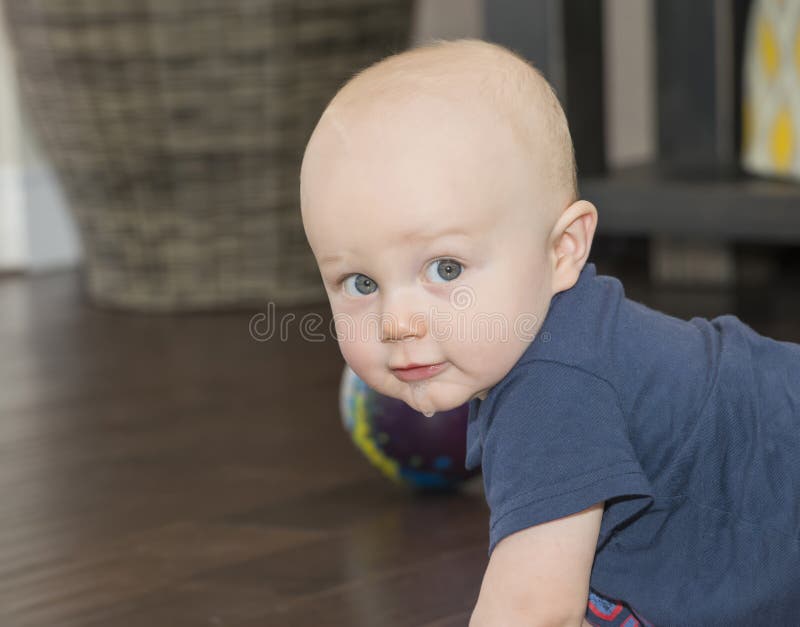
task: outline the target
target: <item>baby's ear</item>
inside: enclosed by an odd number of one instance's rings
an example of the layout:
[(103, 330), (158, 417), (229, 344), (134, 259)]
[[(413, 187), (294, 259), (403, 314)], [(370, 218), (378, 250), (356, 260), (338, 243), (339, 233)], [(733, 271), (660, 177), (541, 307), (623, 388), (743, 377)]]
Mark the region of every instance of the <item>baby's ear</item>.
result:
[(578, 277), (588, 258), (597, 224), (597, 211), (593, 204), (584, 200), (578, 200), (567, 208), (559, 218), (553, 230), (554, 240), (553, 252), (555, 259), (553, 286), (554, 294), (570, 288), (577, 282)]

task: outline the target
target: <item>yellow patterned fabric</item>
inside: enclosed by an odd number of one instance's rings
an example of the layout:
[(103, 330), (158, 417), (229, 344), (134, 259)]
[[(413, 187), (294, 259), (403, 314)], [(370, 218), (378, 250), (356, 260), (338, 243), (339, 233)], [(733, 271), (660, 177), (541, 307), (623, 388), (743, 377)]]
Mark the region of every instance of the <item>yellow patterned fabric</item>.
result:
[(800, 0), (754, 0), (748, 21), (744, 63), (742, 121), (742, 167), (751, 173), (774, 177), (800, 179), (800, 70)]

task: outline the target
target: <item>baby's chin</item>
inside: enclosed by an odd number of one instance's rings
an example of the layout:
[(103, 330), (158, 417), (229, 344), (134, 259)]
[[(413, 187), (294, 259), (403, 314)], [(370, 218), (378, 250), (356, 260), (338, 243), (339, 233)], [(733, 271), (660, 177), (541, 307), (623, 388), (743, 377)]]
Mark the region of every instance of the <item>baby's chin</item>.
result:
[(462, 386), (444, 381), (438, 381), (434, 379), (412, 383), (397, 382), (400, 384), (391, 395), (402, 400), (416, 411), (425, 414), (448, 411), (459, 407), (469, 401), (473, 394)]
[(479, 387), (468, 377), (453, 367), (435, 377), (415, 382), (405, 382), (400, 380), (390, 371), (367, 372), (361, 378), (374, 390), (382, 395), (401, 400), (415, 410), (425, 414), (448, 411), (464, 405), (480, 392)]

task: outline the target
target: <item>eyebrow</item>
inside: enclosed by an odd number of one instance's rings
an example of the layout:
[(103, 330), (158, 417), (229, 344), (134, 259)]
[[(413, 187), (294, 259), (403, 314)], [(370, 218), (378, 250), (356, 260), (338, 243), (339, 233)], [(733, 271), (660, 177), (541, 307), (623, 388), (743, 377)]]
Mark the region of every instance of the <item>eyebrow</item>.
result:
[(333, 263), (340, 262), (342, 258), (341, 255), (329, 255), (321, 258), (319, 264), (322, 265), (328, 265)]
[(412, 237), (416, 236), (428, 241), (441, 238), (453, 236), (460, 236), (464, 237), (468, 235), (462, 227), (455, 227), (436, 232), (428, 233), (413, 232), (406, 235), (408, 237)]

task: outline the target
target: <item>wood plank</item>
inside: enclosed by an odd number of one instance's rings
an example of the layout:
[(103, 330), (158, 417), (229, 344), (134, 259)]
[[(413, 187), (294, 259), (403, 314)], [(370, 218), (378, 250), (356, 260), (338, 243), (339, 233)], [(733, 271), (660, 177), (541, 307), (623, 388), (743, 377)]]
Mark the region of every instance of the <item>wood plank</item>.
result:
[[(340, 424), (336, 406), (342, 360), (334, 341), (309, 342), (292, 333), (285, 341), (257, 342), (250, 337), (248, 323), (254, 312), (173, 316), (144, 316), (94, 309), (80, 296), (78, 276), (70, 273), (30, 278), (0, 279), (0, 544), (0, 625), (17, 627), (286, 626), (406, 626), (449, 627), (467, 624), (487, 561), (488, 513), (478, 477), (457, 494), (420, 497), (385, 481), (354, 448)], [(800, 339), (798, 281), (791, 275), (783, 283), (757, 288), (758, 305), (745, 320), (761, 332), (782, 339)], [(718, 315), (706, 293), (654, 290), (641, 280), (643, 260), (615, 264), (601, 256), (598, 270), (621, 268), (628, 293), (637, 299), (679, 315)], [(292, 313), (330, 315), (325, 304)]]

